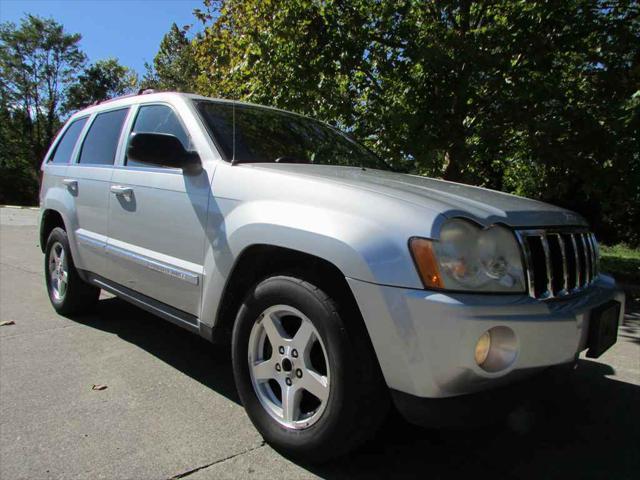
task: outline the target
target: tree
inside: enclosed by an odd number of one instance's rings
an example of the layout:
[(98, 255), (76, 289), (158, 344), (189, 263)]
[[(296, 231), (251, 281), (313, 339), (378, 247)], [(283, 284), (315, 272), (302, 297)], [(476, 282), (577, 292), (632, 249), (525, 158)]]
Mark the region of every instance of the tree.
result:
[(609, 239), (640, 240), (636, 225), (640, 223), (637, 130), (623, 120), (634, 115), (631, 99), (640, 84), (640, 27), (637, 1), (568, 0), (494, 1), (351, 0), (204, 0), (205, 12), (195, 12), (207, 29), (193, 43), (199, 67), (198, 89), (201, 93), (263, 103), (316, 116), (341, 126), (393, 163), (413, 171), (524, 194), (573, 208), (588, 216)]
[(111, 58), (104, 60), (99, 60), (85, 69), (78, 77), (75, 83), (69, 86), (65, 108), (68, 111), (78, 110), (96, 102), (122, 95), (135, 92), (138, 86), (138, 78), (136, 73), (127, 67), (120, 65), (116, 59)]
[(188, 26), (180, 30), (174, 22), (169, 31), (163, 38), (160, 44), (159, 50), (153, 61), (153, 66), (146, 64), (146, 72), (142, 84), (146, 88), (151, 88), (163, 90), (171, 90), (185, 92), (190, 92), (194, 91), (197, 74), (197, 64), (191, 43), (187, 36)]
[(18, 28), (14, 23), (8, 22), (0, 25), (0, 84), (2, 88), (2, 107), (5, 115), (14, 119), (25, 147), (33, 152), (30, 161), (32, 168), (37, 168), (59, 125), (59, 117), (66, 89), (70, 83), (74, 81), (77, 71), (84, 65), (86, 57), (77, 45), (82, 37), (78, 34), (67, 34), (61, 25), (51, 19), (44, 19), (28, 14)]
[(21, 134), (25, 129), (25, 116), (9, 106), (3, 91), (0, 95), (0, 204), (34, 204), (37, 197), (37, 175), (32, 163), (33, 160), (29, 142)]
[(85, 64), (85, 56), (79, 49), (80, 34), (67, 34), (61, 25), (53, 20), (27, 15), (18, 26), (9, 22), (0, 24), (0, 203), (14, 202), (24, 204), (34, 204), (37, 200), (37, 175), (40, 163), (60, 125), (61, 106), (64, 101), (66, 88), (75, 78), (77, 71)]

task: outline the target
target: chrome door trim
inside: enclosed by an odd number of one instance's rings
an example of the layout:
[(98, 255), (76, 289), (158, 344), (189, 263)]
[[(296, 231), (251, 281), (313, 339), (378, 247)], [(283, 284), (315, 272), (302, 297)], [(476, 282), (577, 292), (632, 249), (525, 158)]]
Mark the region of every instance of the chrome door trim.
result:
[(106, 238), (104, 239), (95, 238), (85, 233), (81, 230), (77, 230), (75, 233), (78, 242), (86, 246), (99, 249), (104, 249), (106, 246)]
[(147, 268), (184, 281), (195, 286), (199, 284), (199, 275), (189, 271), (175, 267), (166, 263), (158, 261), (130, 251), (123, 248), (108, 244), (106, 247), (108, 253), (130, 261), (143, 266)]

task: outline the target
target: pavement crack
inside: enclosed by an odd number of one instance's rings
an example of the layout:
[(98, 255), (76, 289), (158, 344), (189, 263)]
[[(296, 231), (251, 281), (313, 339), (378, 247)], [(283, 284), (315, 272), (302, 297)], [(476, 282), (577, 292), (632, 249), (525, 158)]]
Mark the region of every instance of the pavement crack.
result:
[(67, 328), (78, 327), (83, 325), (81, 324), (71, 324), (65, 325), (60, 326), (37, 331), (32, 331), (10, 335), (4, 335), (0, 336), (1, 341), (2, 340), (15, 338), (29, 335), (29, 336), (47, 333)]
[(23, 272), (26, 273), (38, 275), (42, 274), (40, 273), (42, 272), (38, 272), (21, 267), (13, 265), (8, 263), (2, 262), (0, 262), (0, 266), (7, 267), (9, 267)]
[(202, 470), (227, 461), (232, 459), (246, 454), (256, 450), (265, 446), (265, 441), (263, 440), (260, 445), (247, 449), (241, 452), (236, 453), (207, 464), (203, 465), (187, 471), (180, 473), (168, 478), (167, 480), (176, 480), (184, 478)]

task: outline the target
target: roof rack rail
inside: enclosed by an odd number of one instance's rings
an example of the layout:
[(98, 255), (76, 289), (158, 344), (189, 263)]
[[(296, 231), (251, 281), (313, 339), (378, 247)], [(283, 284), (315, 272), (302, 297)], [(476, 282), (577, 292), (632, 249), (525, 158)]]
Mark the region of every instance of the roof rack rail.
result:
[(137, 94), (126, 94), (128, 95), (123, 95), (115, 97), (102, 100), (99, 100), (93, 103), (92, 106), (107, 103), (118, 100), (135, 96), (137, 96)]
[(136, 93), (129, 94), (101, 100), (97, 100), (87, 106), (94, 106), (106, 103), (125, 98), (133, 97), (136, 96), (157, 93), (160, 91), (152, 89), (148, 88), (149, 89), (141, 89)]

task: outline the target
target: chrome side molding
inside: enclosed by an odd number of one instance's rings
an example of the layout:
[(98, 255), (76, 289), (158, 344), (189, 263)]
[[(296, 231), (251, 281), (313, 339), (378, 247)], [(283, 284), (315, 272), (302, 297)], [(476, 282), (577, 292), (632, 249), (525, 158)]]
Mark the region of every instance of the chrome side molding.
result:
[(193, 285), (199, 285), (199, 275), (195, 273), (175, 267), (159, 261), (138, 254), (122, 248), (111, 245), (106, 245), (107, 254), (111, 254), (128, 260), (160, 273), (177, 278)]

